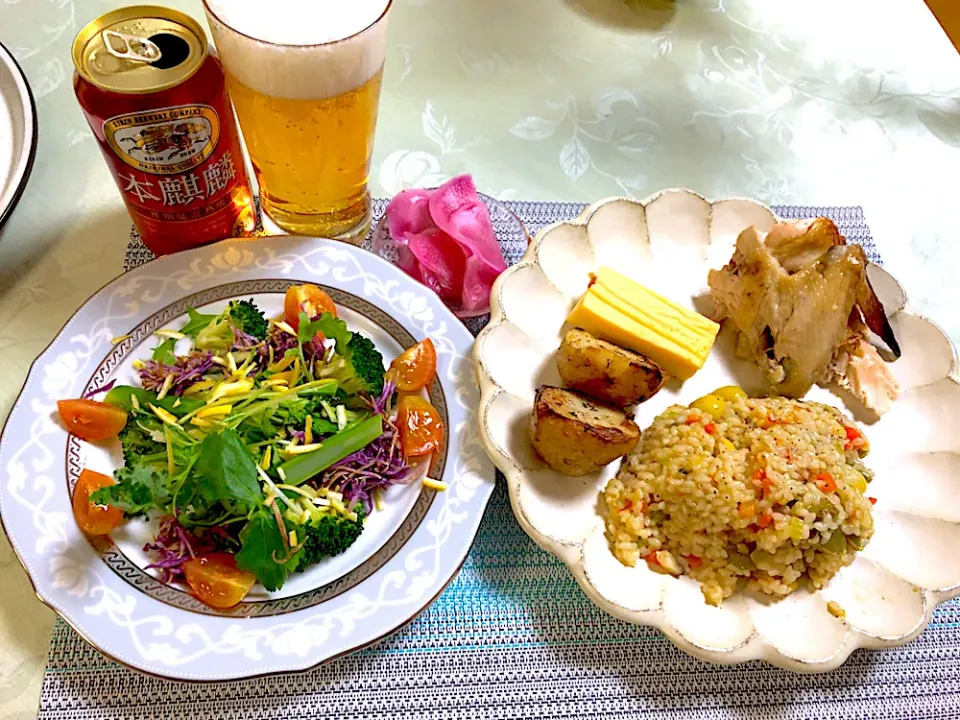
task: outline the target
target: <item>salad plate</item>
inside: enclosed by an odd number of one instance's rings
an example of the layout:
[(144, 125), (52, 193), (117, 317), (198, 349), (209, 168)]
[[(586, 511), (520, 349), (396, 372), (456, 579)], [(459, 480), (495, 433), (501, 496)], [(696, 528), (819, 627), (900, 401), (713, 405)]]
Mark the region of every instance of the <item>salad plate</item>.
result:
[[(298, 237), (273, 237), (256, 241), (232, 240), (155, 260), (112, 281), (83, 305), (36, 361), (0, 437), (0, 516), (3, 526), (40, 599), (105, 655), (136, 670), (172, 679), (210, 682), (305, 670), (330, 659), (374, 643), (406, 624), (435, 599), (458, 571), (471, 546), (494, 485), (493, 467), (480, 444), (475, 412), (479, 396), (469, 353), (474, 338), (433, 293), (370, 252), (330, 240)], [(291, 573), (272, 593), (258, 582), (238, 605), (218, 610), (197, 599), (183, 581), (169, 581), (148, 545), (159, 541), (156, 513), (136, 514), (105, 536), (85, 536), (76, 523), (70, 499), (84, 470), (109, 475), (124, 464), (124, 447), (116, 439), (88, 442), (68, 433), (57, 413), (59, 399), (97, 397), (110, 387), (140, 386), (144, 366), (164, 342), (173, 342), (177, 356), (190, 352), (190, 339), (178, 332), (199, 315), (222, 317), (236, 301), (252, 301), (267, 318), (283, 318), (286, 291), (306, 282), (324, 289), (348, 330), (369, 340), (387, 363), (428, 337), (436, 352), (436, 377), (420, 394), (435, 408), (446, 434), (433, 456), (427, 479), (379, 486), (376, 510), (370, 502), (360, 536), (341, 553)], [(331, 423), (331, 438), (350, 433), (352, 419)], [(170, 392), (181, 415), (189, 398)], [(315, 445), (336, 446), (334, 439), (324, 438)], [(295, 441), (281, 429), (292, 454)], [(257, 463), (274, 473), (269, 459)], [(327, 360), (338, 357), (330, 343)], [(337, 506), (341, 494), (328, 495)], [(266, 507), (276, 499), (268, 491)]]
[[(498, 278), (491, 297), (492, 319), (475, 344), (474, 357), (481, 389), (480, 424), (483, 441), (491, 458), (507, 477), (511, 505), (520, 524), (533, 540), (563, 561), (591, 600), (614, 618), (656, 627), (683, 650), (707, 661), (728, 664), (760, 659), (801, 673), (836, 669), (857, 648), (885, 648), (905, 643), (923, 631), (937, 605), (960, 595), (960, 562), (955, 548), (960, 540), (960, 437), (953, 429), (960, 420), (960, 389), (956, 352), (947, 336), (934, 324), (913, 312), (899, 283), (884, 268), (871, 264), (866, 271), (900, 341), (902, 356), (890, 366), (903, 394), (880, 419), (864, 416), (850, 397), (815, 385), (804, 398), (832, 405), (861, 422), (872, 449), (866, 461), (876, 474), (869, 491), (875, 498), (873, 540), (821, 590), (799, 589), (777, 603), (740, 592), (716, 607), (707, 604), (694, 580), (653, 571), (643, 561), (631, 568), (620, 563), (609, 547), (601, 508), (604, 488), (618, 470), (619, 461), (584, 477), (565, 477), (550, 469), (534, 451), (529, 436), (536, 391), (541, 385), (560, 385), (556, 353), (566, 330), (566, 318), (601, 266), (614, 267), (631, 279), (690, 309), (703, 310), (709, 270), (726, 266), (741, 232), (752, 226), (766, 234), (779, 219), (762, 203), (741, 199), (710, 201), (688, 190), (670, 190), (640, 201), (618, 197), (590, 205), (580, 217), (541, 229), (522, 261)], [(673, 381), (635, 409), (640, 432), (671, 405), (687, 405), (717, 388), (734, 385), (762, 393), (765, 386), (756, 366), (735, 357), (733, 335), (725, 326), (701, 370), (683, 383)]]

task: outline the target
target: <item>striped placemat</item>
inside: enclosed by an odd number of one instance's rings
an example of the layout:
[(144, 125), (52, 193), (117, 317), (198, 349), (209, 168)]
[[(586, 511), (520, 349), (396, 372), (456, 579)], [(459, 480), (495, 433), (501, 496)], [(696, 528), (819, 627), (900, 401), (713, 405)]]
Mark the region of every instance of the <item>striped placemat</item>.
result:
[[(560, 561), (539, 549), (517, 525), (501, 481), (485, 514), (476, 542), (462, 570), (439, 599), (409, 626), (377, 645), (304, 674), (225, 684), (192, 685), (149, 678), (108, 661), (59, 620), (55, 626), (41, 700), (40, 719), (185, 718), (338, 718), (342, 720), (383, 717), (416, 720), (498, 718), (696, 718), (704, 720), (827, 720), (843, 718), (960, 718), (960, 601), (938, 608), (928, 629), (910, 645), (890, 651), (858, 651), (838, 671), (817, 675), (798, 675), (757, 663), (734, 666), (712, 666), (683, 654), (654, 629), (630, 625), (603, 614), (585, 597)], [(831, 216), (849, 240), (862, 244), (873, 261), (880, 261), (861, 210), (855, 207), (789, 207), (774, 208), (784, 218)], [(533, 233), (546, 224), (576, 216), (586, 205), (569, 203), (507, 202)], [(150, 259), (149, 253), (135, 237), (127, 253), (127, 270)], [(510, 263), (519, 260), (524, 247), (504, 247)], [(374, 211), (379, 217), (386, 203), (378, 200)]]

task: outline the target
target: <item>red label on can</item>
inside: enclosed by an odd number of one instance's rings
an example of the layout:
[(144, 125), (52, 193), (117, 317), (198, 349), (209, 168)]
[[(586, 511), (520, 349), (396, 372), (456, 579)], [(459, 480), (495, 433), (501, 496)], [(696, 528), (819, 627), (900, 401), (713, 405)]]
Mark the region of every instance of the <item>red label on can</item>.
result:
[(221, 129), (219, 116), (212, 106), (191, 104), (115, 116), (103, 122), (103, 137), (114, 152), (128, 167), (118, 169), (118, 178), (129, 202), (141, 206), (143, 214), (156, 220), (185, 221), (203, 218), (218, 212), (231, 203), (231, 192), (238, 184), (237, 160), (229, 149), (217, 147)]
[(242, 152), (219, 61), (208, 55), (197, 72), (173, 87), (146, 94), (123, 94), (97, 87), (78, 74), (75, 78), (76, 95), (98, 140), (144, 244), (159, 256), (229, 237), (249, 235), (254, 229), (256, 218), (252, 195), (244, 168)]

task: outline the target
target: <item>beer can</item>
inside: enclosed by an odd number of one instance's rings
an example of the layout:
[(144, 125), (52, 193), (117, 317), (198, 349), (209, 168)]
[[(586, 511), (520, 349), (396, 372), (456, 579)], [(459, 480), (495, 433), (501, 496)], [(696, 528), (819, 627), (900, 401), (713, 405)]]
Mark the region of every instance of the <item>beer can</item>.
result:
[(257, 215), (245, 170), (239, 137), (220, 62), (209, 46), (204, 29), (191, 17), (167, 7), (136, 6), (118, 9), (98, 17), (81, 30), (73, 43), (74, 90), (100, 146), (144, 244), (159, 256), (229, 237), (248, 235), (253, 231)]

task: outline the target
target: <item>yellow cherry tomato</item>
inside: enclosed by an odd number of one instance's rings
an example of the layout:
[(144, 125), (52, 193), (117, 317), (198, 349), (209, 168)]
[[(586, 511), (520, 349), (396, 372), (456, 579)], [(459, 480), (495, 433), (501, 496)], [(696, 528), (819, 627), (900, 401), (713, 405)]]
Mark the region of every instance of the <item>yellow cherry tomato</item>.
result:
[(713, 394), (709, 394), (702, 397), (693, 402), (690, 407), (709, 415), (718, 420), (723, 418), (726, 412), (727, 406), (727, 402), (723, 398)]
[(737, 400), (748, 397), (747, 393), (741, 388), (737, 386), (726, 386), (717, 389), (712, 394), (729, 402), (734, 402)]

